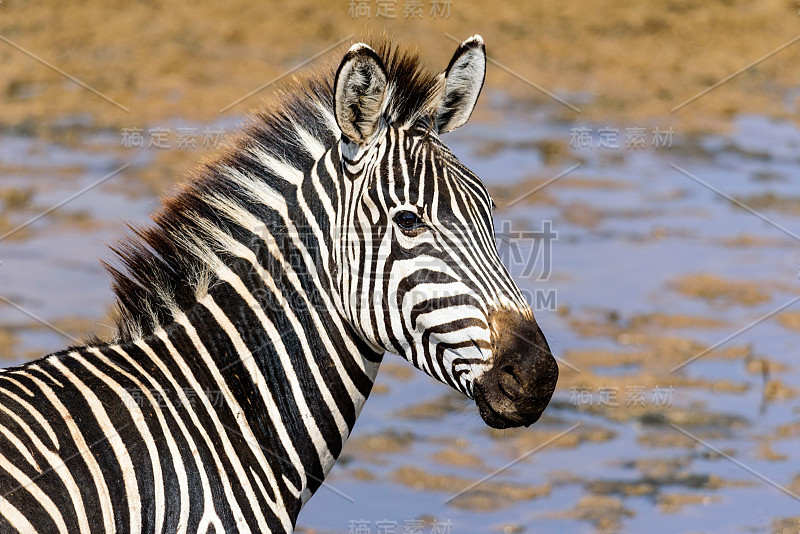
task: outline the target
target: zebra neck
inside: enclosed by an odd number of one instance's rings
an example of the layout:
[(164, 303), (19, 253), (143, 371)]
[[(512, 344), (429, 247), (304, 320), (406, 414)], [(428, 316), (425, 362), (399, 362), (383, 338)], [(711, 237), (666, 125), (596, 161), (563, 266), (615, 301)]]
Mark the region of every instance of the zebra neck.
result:
[[(317, 215), (325, 211), (303, 186), (296, 196), (298, 204), (312, 203), (304, 208), (294, 205), (284, 211), (271, 210), (257, 215), (265, 226), (253, 229), (255, 234), (235, 242), (219, 234), (215, 238), (225, 248), (224, 260), (208, 258), (215, 282), (191, 309), (173, 314), (174, 323), (161, 329), (179, 347), (186, 360), (203, 368), (197, 373), (207, 378), (204, 387), (227, 402), (233, 414), (242, 414), (228, 430), (233, 435), (252, 437), (262, 449), (275, 454), (264, 455), (274, 472), (287, 476), (285, 499), (296, 499), (297, 510), (314, 493), (336, 461), (371, 390), (382, 355), (365, 343), (341, 314), (326, 261), (330, 243), (330, 223)], [(228, 215), (237, 214), (229, 205)]]
[[(289, 510), (297, 510), (321, 484), (339, 454), (371, 390), (383, 352), (367, 344), (343, 313), (334, 264), (334, 218), (349, 197), (344, 188), (335, 135), (313, 142), (303, 135), (306, 151), (287, 145), (285, 151), (274, 148), (279, 137), (255, 135), (237, 151), (210, 166), (175, 198), (167, 202), (153, 229), (143, 231), (119, 250), (128, 273), (113, 271), (121, 312), (119, 343), (153, 344), (153, 353), (198, 377), (198, 386), (223, 400), (223, 424), (232, 442), (258, 443), (263, 473), (272, 472)], [(297, 127), (288, 123), (284, 131)]]

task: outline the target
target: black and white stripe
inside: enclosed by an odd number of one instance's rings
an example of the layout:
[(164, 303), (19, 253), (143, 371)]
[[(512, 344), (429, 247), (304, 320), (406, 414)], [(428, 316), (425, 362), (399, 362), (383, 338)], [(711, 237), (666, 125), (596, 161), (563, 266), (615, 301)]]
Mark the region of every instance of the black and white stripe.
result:
[(446, 71), (436, 76), (420, 70), (416, 57), (383, 44), (376, 50), (359, 43), (346, 54), (335, 77), (309, 80), (279, 106), (260, 113), (225, 153), (196, 172), (180, 191), (166, 201), (152, 224), (116, 247), (123, 266), (111, 269), (119, 302), (118, 334), (112, 341), (94, 341), (0, 373), (0, 532), (290, 532), (299, 512), (333, 466), (369, 394), (385, 351), (396, 352), (424, 371), (470, 396), (497, 358), (498, 337), (492, 314), (504, 309), (532, 321), (532, 313), (495, 253), (491, 212), (493, 203), (482, 183), (440, 142), (438, 135), (467, 121), (483, 84), (485, 55), (480, 37), (463, 42)]

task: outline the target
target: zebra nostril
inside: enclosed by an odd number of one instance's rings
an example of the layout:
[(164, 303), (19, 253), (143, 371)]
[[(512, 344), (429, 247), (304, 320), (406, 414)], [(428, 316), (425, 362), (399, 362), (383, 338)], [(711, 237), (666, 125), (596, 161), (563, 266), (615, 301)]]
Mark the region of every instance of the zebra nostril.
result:
[(522, 385), (520, 380), (515, 371), (515, 367), (512, 365), (504, 365), (501, 370), (513, 379), (517, 384), (521, 386)]
[(512, 399), (517, 400), (525, 394), (526, 386), (526, 382), (520, 375), (519, 369), (513, 364), (506, 364), (501, 367), (498, 379), (498, 383), (503, 393)]

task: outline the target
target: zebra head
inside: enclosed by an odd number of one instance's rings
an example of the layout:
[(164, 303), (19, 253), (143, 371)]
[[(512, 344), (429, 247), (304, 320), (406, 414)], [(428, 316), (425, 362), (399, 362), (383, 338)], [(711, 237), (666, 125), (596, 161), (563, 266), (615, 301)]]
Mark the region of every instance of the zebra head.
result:
[(532, 425), (539, 418), (553, 394), (558, 375), (557, 365), (531, 310), (498, 256), (493, 230), (493, 201), (479, 178), (467, 169), (437, 137), (464, 124), (470, 117), (484, 81), (486, 58), (483, 40), (476, 35), (459, 46), (444, 73), (432, 75), (416, 70), (416, 58), (383, 48), (377, 52), (365, 44), (355, 44), (344, 57), (337, 72), (334, 87), (334, 117), (342, 133), (339, 151), (344, 194), (335, 225), (340, 235), (333, 237), (333, 268), (344, 314), (359, 334), (377, 350), (397, 353), (425, 372), (474, 399), (486, 424), (496, 428)]

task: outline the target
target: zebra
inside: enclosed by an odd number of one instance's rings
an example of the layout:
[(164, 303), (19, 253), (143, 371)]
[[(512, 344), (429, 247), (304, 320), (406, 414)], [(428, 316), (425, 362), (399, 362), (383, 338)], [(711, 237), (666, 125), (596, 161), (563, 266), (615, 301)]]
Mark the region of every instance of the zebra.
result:
[(111, 339), (90, 338), (85, 343), (0, 372), (0, 532), (92, 533), (97, 532), (292, 532), (301, 508), (320, 486), (337, 459), (370, 392), (385, 352), (394, 352), (428, 374), (473, 399), (483, 420), (493, 428), (528, 426), (538, 420), (554, 392), (559, 370), (530, 307), (498, 257), (493, 231), (493, 201), (480, 179), (466, 168), (438, 138), (468, 121), (484, 83), (487, 56), (482, 38), (476, 35), (460, 44), (444, 72), (432, 73), (422, 68), (418, 53), (383, 39), (351, 46), (336, 69), (296, 82), (295, 89), (256, 113), (221, 153), (192, 172), (184, 184), (164, 199), (150, 226), (136, 226), (112, 248), (119, 260), (109, 268), (117, 301), (116, 332)]

